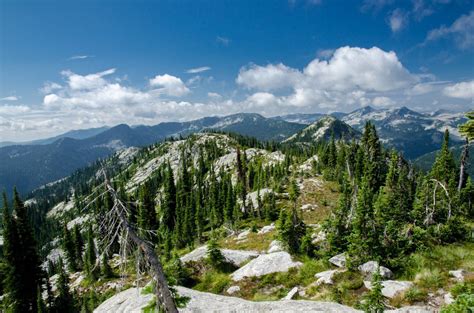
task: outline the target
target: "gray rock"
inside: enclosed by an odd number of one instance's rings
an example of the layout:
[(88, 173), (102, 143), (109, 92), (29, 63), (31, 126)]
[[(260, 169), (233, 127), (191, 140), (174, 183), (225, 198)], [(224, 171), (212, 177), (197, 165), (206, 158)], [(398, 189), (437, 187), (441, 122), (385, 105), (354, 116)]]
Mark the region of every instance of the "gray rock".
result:
[(259, 313), (268, 312), (289, 313), (287, 312), (297, 313), (301, 312), (316, 313), (349, 313), (362, 312), (352, 308), (337, 303), (316, 301), (294, 300), (266, 301), (255, 302), (233, 297), (225, 296), (202, 292), (182, 287), (175, 287), (180, 295), (190, 298), (185, 308), (181, 308), (179, 311), (185, 313), (202, 313), (206, 312), (233, 313), (242, 312), (246, 313), (253, 312)]
[(108, 313), (112, 312), (117, 313), (141, 313), (143, 308), (147, 306), (154, 297), (153, 294), (148, 294), (144, 295), (141, 288), (130, 288), (115, 295), (104, 302), (97, 307), (94, 311), (94, 313)]
[(250, 234), (250, 230), (246, 230), (242, 232), (237, 236), (236, 240), (243, 240), (248, 238), (246, 237)]
[[(236, 266), (239, 266), (251, 259), (256, 257), (260, 254), (255, 251), (235, 250), (225, 249), (221, 249), (221, 253), (228, 262)], [(183, 263), (186, 263), (192, 261), (199, 261), (207, 257), (208, 249), (206, 245), (198, 248), (180, 258)]]
[(380, 274), (383, 279), (388, 279), (393, 277), (393, 274), (391, 270), (383, 266), (379, 266), (379, 263), (375, 261), (369, 261), (359, 266), (358, 268), (361, 273), (370, 277), (379, 269)]
[(315, 277), (319, 279), (316, 281), (316, 285), (326, 284), (331, 285), (334, 283), (333, 280), (334, 275), (338, 272), (340, 272), (340, 270), (327, 270), (329, 271), (325, 271), (315, 274)]
[(272, 231), (276, 228), (273, 222), (272, 224), (264, 226), (263, 228), (258, 231), (258, 234), (265, 234)]
[(290, 255), (286, 252), (276, 252), (274, 253), (261, 255), (255, 259), (252, 260), (241, 268), (237, 270), (231, 274), (231, 278), (235, 281), (241, 280), (245, 277), (256, 277), (261, 276), (272, 273), (279, 272), (285, 272), (294, 267), (298, 267), (303, 264), (300, 262), (293, 262)]
[(240, 291), (240, 286), (232, 286), (228, 288), (226, 292), (231, 295)]
[(329, 259), (329, 262), (338, 267), (345, 267), (346, 265), (346, 255), (345, 253), (341, 253), (341, 254), (334, 256), (333, 257)]
[(399, 309), (389, 310), (388, 310), (384, 312), (391, 313), (434, 313), (439, 311), (432, 308), (424, 306), (406, 306), (408, 307), (397, 308)]
[(267, 253), (271, 253), (284, 251), (284, 247), (282, 242), (278, 240), (273, 240), (270, 244)]
[(450, 304), (454, 302), (455, 301), (451, 293), (446, 293), (443, 298), (444, 299), (444, 303), (449, 305)]
[(291, 289), (285, 297), (280, 300), (289, 300), (293, 299), (298, 292), (298, 287), (295, 287)]
[[(388, 298), (393, 298), (397, 296), (399, 294), (405, 292), (413, 286), (413, 283), (409, 281), (402, 281), (388, 280), (386, 281), (382, 281), (382, 295)], [(364, 284), (366, 288), (371, 289), (372, 287), (372, 283), (368, 281), (364, 281)]]
[(464, 276), (466, 275), (466, 271), (463, 269), (457, 269), (459, 270), (455, 270), (449, 271), (449, 275), (455, 278), (457, 281), (462, 282), (464, 281)]

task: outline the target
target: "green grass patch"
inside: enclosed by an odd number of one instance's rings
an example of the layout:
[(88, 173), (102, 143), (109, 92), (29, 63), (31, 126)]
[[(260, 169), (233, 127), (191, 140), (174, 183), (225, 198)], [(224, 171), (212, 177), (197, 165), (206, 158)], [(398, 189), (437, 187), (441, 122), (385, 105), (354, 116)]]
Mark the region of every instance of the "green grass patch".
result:
[(201, 277), (200, 282), (193, 288), (200, 291), (209, 292), (219, 294), (226, 290), (224, 289), (230, 285), (231, 281), (230, 277), (226, 274), (220, 272), (212, 271), (208, 271)]

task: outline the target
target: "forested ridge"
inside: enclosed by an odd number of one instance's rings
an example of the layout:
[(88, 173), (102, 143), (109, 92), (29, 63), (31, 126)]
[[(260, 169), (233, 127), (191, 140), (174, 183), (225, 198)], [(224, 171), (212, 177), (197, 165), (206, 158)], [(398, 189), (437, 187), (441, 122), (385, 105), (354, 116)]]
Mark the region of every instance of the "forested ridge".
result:
[[(115, 234), (115, 223), (105, 223), (116, 208), (118, 199), (124, 204), (128, 226), (152, 246), (163, 267), (168, 284), (227, 294), (226, 288), (237, 284), (242, 298), (256, 300), (275, 300), (295, 285), (305, 292), (297, 295), (301, 299), (330, 300), (371, 312), (413, 304), (429, 304), (430, 294), (441, 288), (450, 293), (453, 301), (437, 305), (447, 312), (460, 312), (474, 305), (473, 269), (474, 184), (465, 169), (469, 158), (466, 151), (456, 160), (449, 148), (449, 131), (445, 132), (444, 139), (433, 165), (428, 172), (421, 172), (396, 151), (384, 148), (373, 125), (369, 121), (359, 139), (332, 138), (308, 144), (263, 142), (252, 138), (229, 133), (211, 131), (168, 140), (130, 153), (125, 157), (118, 154), (79, 171), (64, 180), (36, 190), (25, 197), (26, 203), (15, 190), (12, 199), (3, 199), (1, 276), (0, 289), (2, 308), (5, 312), (90, 312), (116, 291), (110, 283), (119, 282), (124, 287), (135, 285), (143, 286), (150, 280), (147, 261), (132, 251), (124, 257), (123, 237)], [(222, 249), (262, 251), (273, 240), (277, 240), (300, 266), (287, 271), (236, 280), (234, 275), (240, 266), (229, 261)], [(389, 300), (382, 292), (384, 279), (381, 267), (391, 270), (393, 278), (412, 282), (409, 289)], [(337, 255), (344, 259), (344, 270), (336, 270), (330, 284), (314, 284), (314, 275), (332, 267), (328, 260)], [(180, 257), (200, 246), (207, 246), (205, 259), (184, 262)], [(370, 261), (378, 262), (375, 270), (368, 276), (361, 273), (360, 267)], [(449, 278), (448, 270), (462, 268), (466, 274), (458, 281)], [(473, 140), (472, 119), (461, 129), (468, 141)], [(187, 301), (173, 291), (177, 306), (185, 306)], [(104, 182), (104, 177), (110, 178), (110, 188)], [(271, 226), (268, 233), (259, 230)]]

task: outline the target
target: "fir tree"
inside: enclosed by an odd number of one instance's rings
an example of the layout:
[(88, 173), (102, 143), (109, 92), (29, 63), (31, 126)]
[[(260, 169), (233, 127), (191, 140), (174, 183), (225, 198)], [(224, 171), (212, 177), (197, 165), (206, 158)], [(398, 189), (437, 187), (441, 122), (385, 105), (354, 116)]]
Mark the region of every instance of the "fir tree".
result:
[(63, 225), (63, 238), (62, 245), (67, 259), (69, 271), (74, 272), (78, 271), (78, 267), (77, 263), (78, 257), (76, 254), (76, 248), (71, 235), (71, 232), (68, 230), (66, 225)]
[(98, 275), (97, 276), (96, 261), (96, 252), (95, 248), (93, 232), (92, 227), (90, 224), (89, 227), (87, 237), (87, 242), (85, 254), (84, 259), (85, 268), (88, 278), (92, 280), (96, 280)]
[(110, 278), (114, 276), (113, 273), (112, 269), (109, 264), (108, 260), (107, 253), (104, 252), (102, 255), (102, 262), (101, 271), (102, 277), (106, 278)]
[(147, 231), (156, 231), (158, 227), (157, 228), (157, 223), (155, 205), (152, 192), (151, 192), (149, 184), (145, 183), (140, 189), (139, 194), (139, 202), (137, 223), (139, 228), (139, 233), (142, 237), (152, 241), (156, 238)]
[(59, 275), (57, 283), (57, 287), (58, 295), (55, 300), (54, 309), (55, 313), (56, 312), (66, 313), (71, 312), (71, 313), (76, 312), (75, 302), (74, 298), (69, 289), (69, 280), (66, 271), (65, 271), (62, 259), (60, 257), (59, 262)]
[(385, 306), (383, 302), (383, 298), (382, 291), (381, 276), (378, 268), (377, 270), (373, 275), (372, 281), (372, 285), (371, 289), (367, 295), (366, 295), (364, 304), (362, 306), (365, 312), (370, 313), (380, 313), (384, 311)]
[(174, 180), (173, 173), (170, 163), (168, 161), (165, 177), (164, 196), (163, 203), (161, 207), (162, 218), (161, 220), (163, 227), (167, 228), (169, 231), (173, 231), (176, 221), (176, 188)]

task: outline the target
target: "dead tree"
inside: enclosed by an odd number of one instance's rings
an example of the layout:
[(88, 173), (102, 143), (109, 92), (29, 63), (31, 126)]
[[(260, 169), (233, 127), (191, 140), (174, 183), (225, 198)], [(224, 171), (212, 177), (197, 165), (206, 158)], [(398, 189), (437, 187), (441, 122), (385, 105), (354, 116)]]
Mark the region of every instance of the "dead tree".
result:
[[(113, 206), (111, 210), (107, 212), (100, 224), (98, 228), (106, 230), (106, 235), (100, 240), (104, 249), (103, 253), (107, 253), (111, 245), (116, 241), (120, 241), (120, 246), (121, 264), (124, 265), (127, 261), (128, 251), (137, 251), (142, 254), (146, 262), (147, 268), (153, 278), (155, 285), (154, 291), (158, 305), (166, 312), (171, 313), (177, 313), (178, 311), (172, 294), (165, 277), (162, 265), (151, 243), (141, 238), (137, 233), (138, 228), (130, 224), (127, 217), (129, 212), (126, 206), (108, 179), (105, 170), (101, 170), (104, 177), (104, 182), (101, 186), (105, 187), (105, 191), (100, 194), (88, 203), (84, 209), (86, 208), (99, 197), (107, 193), (110, 194), (113, 200)], [(137, 258), (137, 273), (139, 276), (139, 258)], [(144, 230), (140, 229), (140, 231), (151, 232), (156, 232), (152, 230)]]
[(460, 166), (459, 181), (457, 190), (460, 192), (463, 184), (464, 182), (465, 169), (465, 165), (467, 162), (469, 155), (469, 142), (466, 138), (466, 142), (464, 146), (460, 161)]

